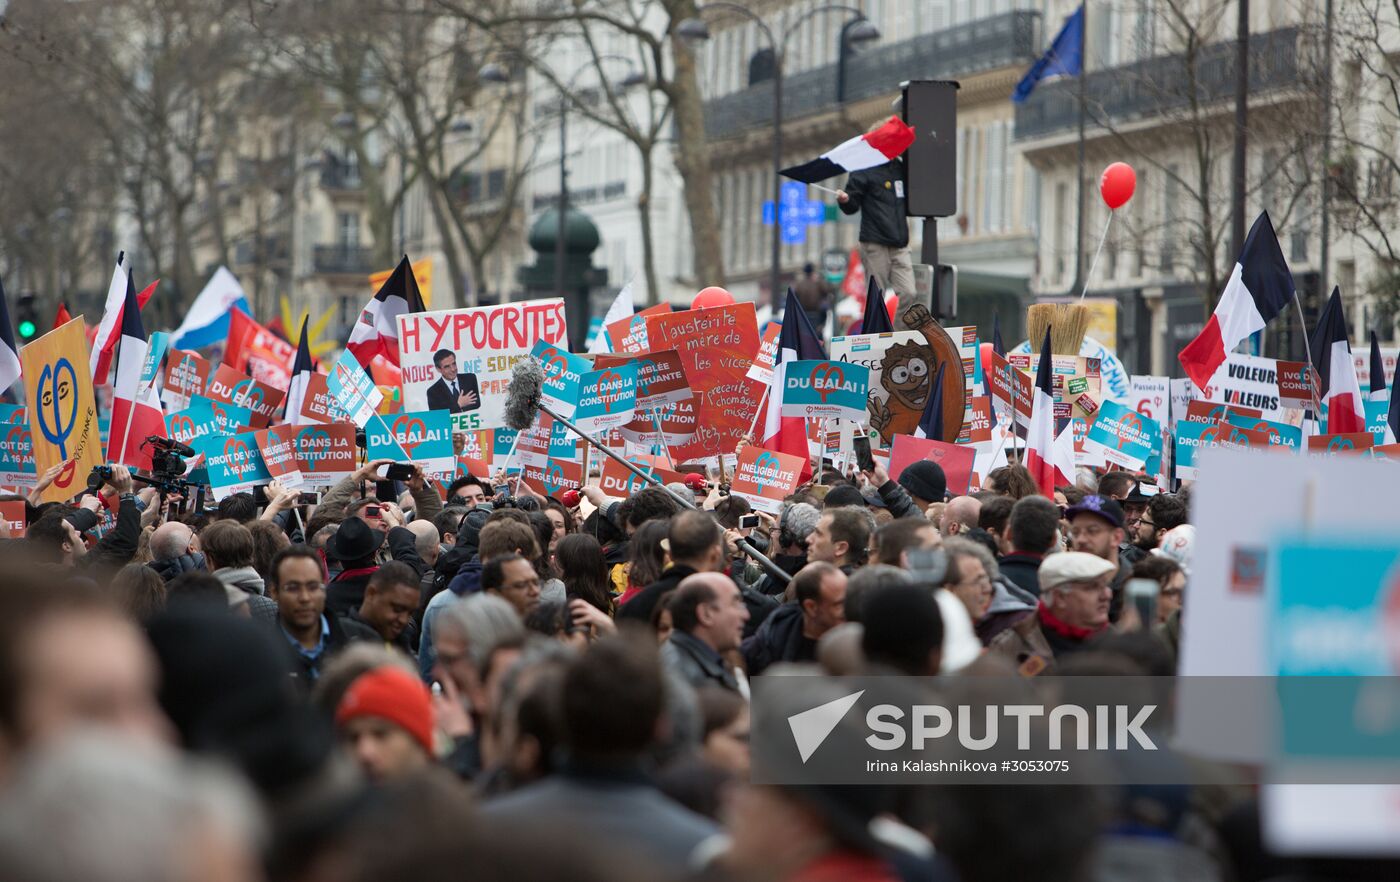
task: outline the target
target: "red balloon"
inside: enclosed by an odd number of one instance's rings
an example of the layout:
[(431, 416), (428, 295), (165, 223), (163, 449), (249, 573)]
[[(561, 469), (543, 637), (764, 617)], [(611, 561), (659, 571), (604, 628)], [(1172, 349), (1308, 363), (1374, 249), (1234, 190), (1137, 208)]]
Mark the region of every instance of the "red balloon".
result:
[(1128, 202), (1134, 194), (1136, 183), (1136, 174), (1131, 166), (1123, 162), (1114, 162), (1103, 171), (1100, 183), (1101, 196), (1111, 210), (1115, 210)]
[(708, 308), (729, 305), (735, 302), (734, 298), (726, 289), (716, 286), (709, 286), (698, 292), (692, 301), (691, 308), (696, 309)]

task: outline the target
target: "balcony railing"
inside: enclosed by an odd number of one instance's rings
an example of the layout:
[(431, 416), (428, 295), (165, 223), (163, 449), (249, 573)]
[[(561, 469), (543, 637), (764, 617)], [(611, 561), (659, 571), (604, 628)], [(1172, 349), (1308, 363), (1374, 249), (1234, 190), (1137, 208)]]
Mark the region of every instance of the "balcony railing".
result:
[[(895, 92), (902, 81), (920, 79), (946, 79), (1014, 65), (1029, 64), (1036, 55), (1035, 41), (1039, 12), (1014, 11), (892, 43), (880, 43), (847, 59), (845, 100), (849, 102)], [(755, 127), (772, 125), (773, 84), (770, 80), (704, 103), (706, 132), (710, 139), (726, 138)], [(835, 63), (789, 75), (783, 81), (783, 112), (785, 120), (807, 116), (837, 105)]]
[[(1084, 86), (1088, 122), (1106, 119), (1117, 126), (1134, 120), (1178, 113), (1189, 107), (1193, 99), (1202, 106), (1224, 102), (1233, 95), (1235, 87), (1235, 49), (1233, 41), (1203, 46), (1192, 63), (1182, 54), (1160, 56), (1089, 74)], [(1286, 28), (1251, 36), (1249, 48), (1249, 88), (1252, 97), (1300, 84), (1299, 29)], [(1029, 99), (1016, 107), (1015, 140), (1043, 137), (1076, 127), (1078, 119), (1078, 81), (1067, 78), (1039, 85)]]
[(315, 271), (319, 273), (346, 274), (367, 274), (374, 271), (372, 257), (372, 249), (365, 247), (341, 245), (333, 245), (321, 246), (317, 245), (313, 252), (313, 263)]
[(320, 182), (322, 187), (330, 190), (347, 191), (354, 191), (362, 189), (363, 184), (358, 167), (340, 163), (326, 162), (322, 167), (320, 173)]

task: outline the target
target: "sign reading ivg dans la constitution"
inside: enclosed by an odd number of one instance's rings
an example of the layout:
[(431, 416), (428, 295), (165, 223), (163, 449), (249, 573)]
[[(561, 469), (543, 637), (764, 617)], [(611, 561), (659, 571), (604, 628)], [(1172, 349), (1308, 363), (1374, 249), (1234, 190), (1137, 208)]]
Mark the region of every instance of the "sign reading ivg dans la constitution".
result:
[(869, 388), (869, 369), (865, 366), (836, 361), (816, 360), (800, 360), (783, 364), (784, 380), (782, 393), (781, 412), (784, 417), (866, 419)]

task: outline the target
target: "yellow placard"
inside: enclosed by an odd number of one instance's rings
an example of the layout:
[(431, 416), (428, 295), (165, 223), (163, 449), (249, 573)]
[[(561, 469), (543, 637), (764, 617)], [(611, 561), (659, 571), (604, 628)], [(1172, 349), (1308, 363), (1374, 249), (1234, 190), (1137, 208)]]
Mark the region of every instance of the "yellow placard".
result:
[(104, 463), (98, 422), (96, 398), (92, 386), (84, 321), (80, 316), (26, 345), (20, 354), (37, 473), (41, 475), (50, 468), (61, 463), (67, 464), (42, 495), (44, 502), (69, 500), (84, 488), (91, 469)]
[[(432, 309), (432, 258), (427, 258), (411, 263), (411, 268), (418, 285), (425, 307)], [(393, 269), (372, 273), (368, 278), (372, 292), (377, 292), (393, 273)]]
[(1116, 352), (1118, 305), (1116, 300), (1087, 298), (1083, 302), (1090, 316), (1086, 332), (1087, 336), (1099, 341), (1111, 352)]

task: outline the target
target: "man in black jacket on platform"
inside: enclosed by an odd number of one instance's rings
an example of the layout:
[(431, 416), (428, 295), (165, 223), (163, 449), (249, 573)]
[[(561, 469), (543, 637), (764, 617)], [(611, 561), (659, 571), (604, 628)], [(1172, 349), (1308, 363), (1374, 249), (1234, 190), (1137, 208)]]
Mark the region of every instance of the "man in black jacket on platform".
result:
[(905, 173), (903, 159), (897, 158), (884, 164), (850, 174), (844, 189), (837, 191), (838, 208), (845, 214), (861, 213), (859, 245), (863, 265), (868, 275), (874, 277), (887, 292), (892, 289), (907, 297), (914, 292), (914, 284), (905, 199)]

